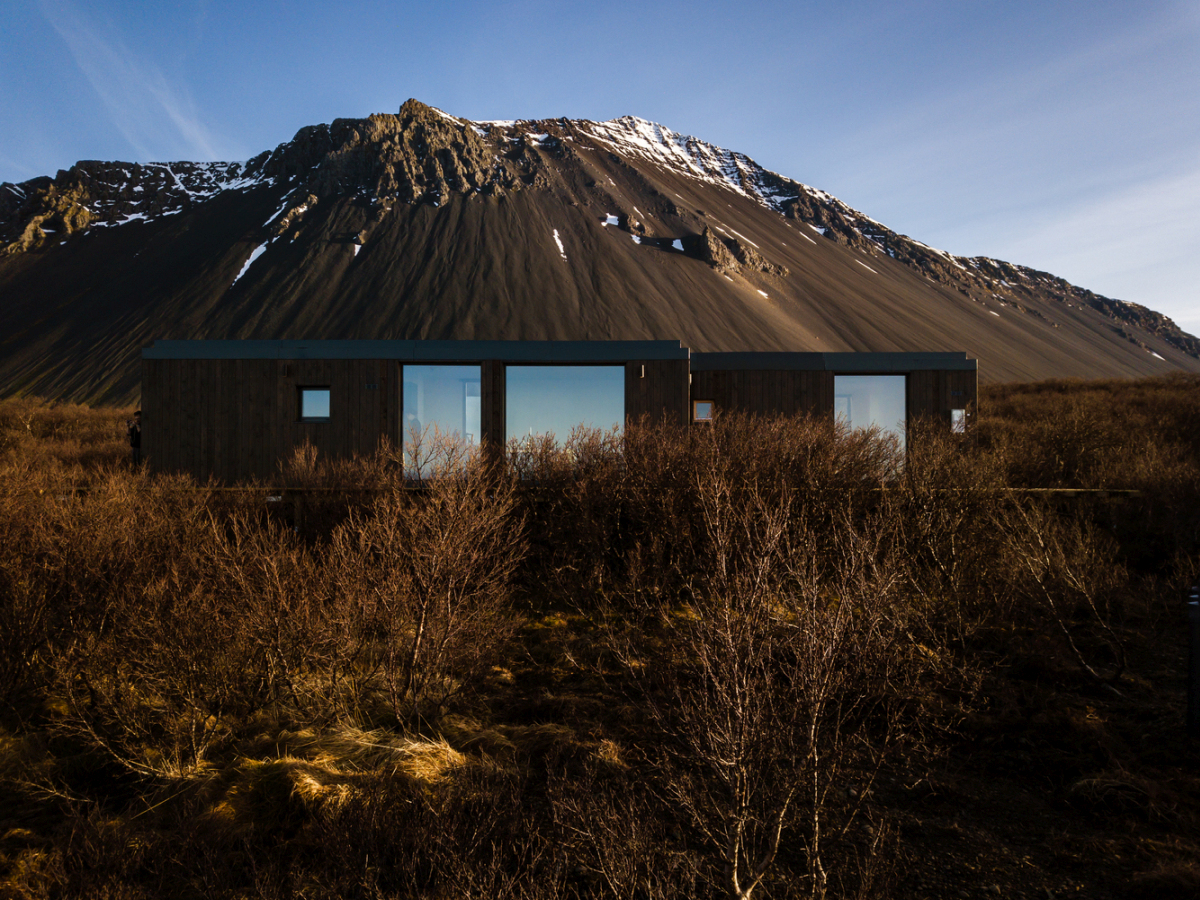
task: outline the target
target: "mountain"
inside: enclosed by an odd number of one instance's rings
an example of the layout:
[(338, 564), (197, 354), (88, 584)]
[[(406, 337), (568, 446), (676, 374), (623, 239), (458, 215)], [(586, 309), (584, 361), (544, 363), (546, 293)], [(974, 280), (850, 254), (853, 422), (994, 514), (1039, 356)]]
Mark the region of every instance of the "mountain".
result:
[(1200, 371), (1200, 342), (1158, 312), (1092, 293), (1047, 273), (994, 259), (955, 257), (889, 229), (826, 193), (766, 170), (749, 158), (638, 118), (472, 122), (409, 99), (397, 113), (301, 128), (293, 139), (244, 163), (130, 163), (83, 161), (56, 176), (0, 185), (0, 396), (28, 394), (90, 402), (129, 403), (137, 399), (139, 349), (159, 338), (679, 339), (695, 350), (963, 350), (978, 358), (985, 381), (1031, 380), (1057, 376), (1130, 377), (1180, 370)]

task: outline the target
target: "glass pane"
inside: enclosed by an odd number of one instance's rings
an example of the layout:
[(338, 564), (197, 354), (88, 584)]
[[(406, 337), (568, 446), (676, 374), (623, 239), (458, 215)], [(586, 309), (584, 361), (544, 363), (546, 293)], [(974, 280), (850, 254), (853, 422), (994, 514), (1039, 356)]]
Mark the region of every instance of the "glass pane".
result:
[(952, 409), (950, 412), (951, 432), (957, 434), (965, 433), (966, 427), (966, 412), (962, 409)]
[(906, 377), (902, 375), (835, 375), (835, 414), (838, 420), (848, 423), (852, 429), (877, 427), (885, 433), (895, 435), (903, 451), (905, 444), (906, 403)]
[(537, 435), (554, 435), (559, 443), (565, 442), (574, 427), (581, 425), (606, 431), (613, 428), (622, 429), (624, 422), (624, 366), (521, 366), (511, 365), (506, 367), (506, 437), (511, 440)]
[(713, 413), (713, 403), (710, 401), (695, 401), (693, 406), (694, 410), (693, 421), (711, 421)]
[(481, 367), (452, 365), (407, 366), (403, 366), (403, 439), (406, 449), (411, 445), (414, 435), (432, 438), (434, 431), (443, 436), (453, 436), (471, 446), (478, 444), (481, 439)]
[(330, 389), (300, 389), (301, 408), (300, 415), (302, 419), (315, 419), (330, 418)]

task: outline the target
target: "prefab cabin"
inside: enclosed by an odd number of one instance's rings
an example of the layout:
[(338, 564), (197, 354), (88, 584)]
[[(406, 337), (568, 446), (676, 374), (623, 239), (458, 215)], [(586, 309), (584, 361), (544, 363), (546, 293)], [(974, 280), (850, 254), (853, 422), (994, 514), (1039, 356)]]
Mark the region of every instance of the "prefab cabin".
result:
[(410, 435), (434, 428), (470, 443), (502, 445), (512, 439), (549, 433), (565, 437), (576, 424), (608, 430), (641, 417), (702, 424), (719, 410), (788, 415), (800, 413), (841, 416), (854, 427), (876, 425), (900, 434), (915, 416), (931, 416), (959, 429), (976, 400), (977, 362), (960, 353), (693, 353), (676, 341), (159, 341), (142, 352), (142, 455), (155, 470), (184, 472), (230, 482), (250, 477), (269, 478), (297, 448), (309, 442), (323, 458), (372, 454), (385, 441), (398, 446)]

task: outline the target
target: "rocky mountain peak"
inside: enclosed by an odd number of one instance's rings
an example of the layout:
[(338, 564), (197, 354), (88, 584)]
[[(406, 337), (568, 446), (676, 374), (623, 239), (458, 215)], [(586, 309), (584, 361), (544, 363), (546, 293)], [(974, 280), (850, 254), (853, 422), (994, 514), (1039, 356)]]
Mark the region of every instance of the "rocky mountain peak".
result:
[(301, 129), (292, 141), (276, 150), (273, 158), (265, 163), (265, 172), (270, 176), (296, 182), (296, 194), (321, 197), (365, 194), (383, 203), (438, 202), (451, 193), (497, 194), (519, 187), (520, 180), (498, 156), (496, 142), (485, 140), (483, 130), (414, 100), (407, 101), (395, 115), (376, 114), (363, 119), (337, 119), (333, 123)]
[[(825, 192), (768, 170), (749, 157), (633, 115), (605, 122), (569, 119), (470, 121), (410, 98), (395, 111), (299, 128), (292, 139), (245, 162), (81, 162), (53, 176), (0, 186), (0, 334), (9, 334), (10, 357), (0, 354), (0, 388), (82, 398), (125, 396), (136, 388), (130, 361), (140, 343), (163, 337), (681, 338), (698, 349), (967, 349), (999, 378), (1046, 377), (1057, 374), (1129, 375), (1200, 366), (1200, 341), (1157, 312), (1087, 291), (1046, 273), (988, 258), (955, 256), (893, 231)], [(70, 334), (52, 328), (47, 307), (77, 316)], [(124, 365), (119, 388), (103, 373)]]

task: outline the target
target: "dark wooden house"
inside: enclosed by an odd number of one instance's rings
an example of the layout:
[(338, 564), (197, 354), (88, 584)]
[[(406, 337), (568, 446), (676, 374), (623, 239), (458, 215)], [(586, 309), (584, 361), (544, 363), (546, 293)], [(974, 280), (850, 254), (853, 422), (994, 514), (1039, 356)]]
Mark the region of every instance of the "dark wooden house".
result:
[(914, 416), (935, 416), (951, 428), (963, 428), (976, 399), (977, 362), (960, 353), (692, 353), (677, 341), (158, 341), (142, 353), (143, 454), (153, 468), (233, 481), (249, 477), (270, 478), (297, 447), (310, 442), (323, 457), (370, 455), (385, 441), (397, 446), (434, 429), (471, 443), (499, 445), (537, 433), (563, 436), (578, 425), (608, 429), (640, 417), (702, 423), (721, 410), (790, 415), (800, 413), (843, 416), (853, 427), (875, 425), (902, 434)]

